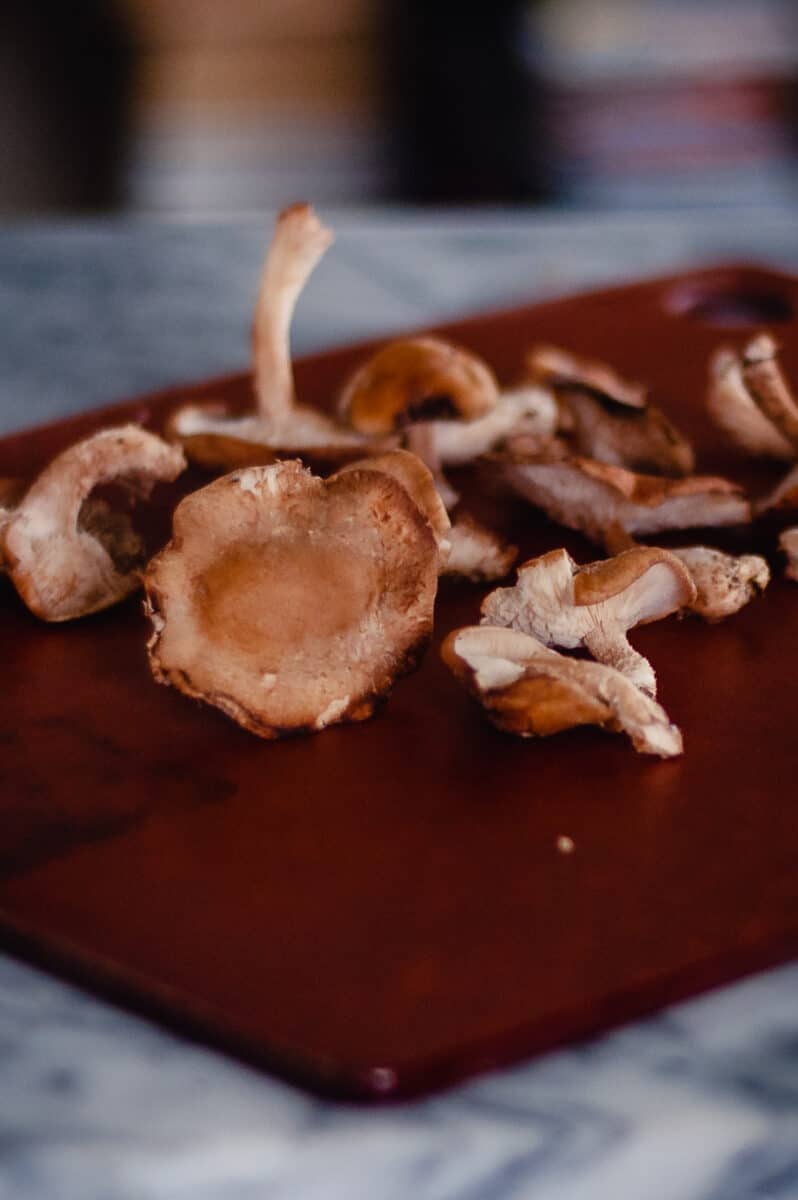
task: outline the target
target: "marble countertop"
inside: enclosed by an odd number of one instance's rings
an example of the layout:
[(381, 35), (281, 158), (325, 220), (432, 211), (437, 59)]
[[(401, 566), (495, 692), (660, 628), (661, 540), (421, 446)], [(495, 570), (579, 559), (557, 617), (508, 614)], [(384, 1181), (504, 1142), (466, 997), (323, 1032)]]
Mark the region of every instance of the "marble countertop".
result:
[[(379, 1109), (356, 1108), (317, 1099), (126, 1014), (10, 958), (0, 956), (0, 1200), (407, 1200), (582, 1200), (783, 1200), (798, 1196), (798, 964), (764, 973), (599, 1038), (478, 1079), (430, 1099)], [(251, 306), (270, 218), (226, 223), (115, 222), (6, 225), (0, 234), (0, 430), (9, 430), (155, 388), (244, 366)], [(709, 262), (751, 260), (798, 270), (798, 218), (779, 210), (674, 217), (651, 215), (591, 218), (574, 215), (359, 213), (324, 214), (340, 232), (336, 246), (314, 275), (298, 311), (294, 343), (298, 352), (591, 285)]]

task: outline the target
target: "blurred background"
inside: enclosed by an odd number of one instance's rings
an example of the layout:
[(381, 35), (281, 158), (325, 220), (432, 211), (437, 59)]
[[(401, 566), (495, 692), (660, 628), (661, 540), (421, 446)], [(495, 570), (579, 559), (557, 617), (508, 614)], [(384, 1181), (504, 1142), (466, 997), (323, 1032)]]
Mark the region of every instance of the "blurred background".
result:
[(617, 209), (690, 205), (735, 206), (791, 201), (798, 181), (798, 4), (788, 0), (308, 0), (3, 0), (0, 20), (0, 212), (12, 215), (115, 210), (206, 215), (261, 210), (304, 196), (321, 205), (533, 205)]

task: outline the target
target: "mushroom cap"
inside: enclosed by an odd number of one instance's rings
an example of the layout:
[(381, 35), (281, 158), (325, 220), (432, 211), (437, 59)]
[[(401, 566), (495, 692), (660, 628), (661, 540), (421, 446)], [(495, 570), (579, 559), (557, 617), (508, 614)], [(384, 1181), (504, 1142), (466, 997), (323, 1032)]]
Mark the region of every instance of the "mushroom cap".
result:
[(23, 496), (27, 486), (24, 481), (16, 478), (0, 478), (0, 571), (3, 571), (4, 561), (3, 543), (5, 531), (15, 510)]
[(173, 412), (167, 423), (166, 432), (169, 439), (178, 441), (191, 461), (207, 469), (227, 471), (253, 465), (267, 465), (277, 458), (301, 458), (312, 463), (336, 464), (386, 449), (386, 438), (377, 443), (343, 427), (325, 413), (303, 405), (295, 405), (281, 426), (256, 414), (229, 416), (221, 405), (183, 405)]
[(575, 387), (561, 389), (560, 397), (570, 416), (569, 435), (578, 453), (599, 461), (638, 471), (649, 471), (666, 475), (683, 476), (691, 473), (695, 466), (695, 454), (689, 441), (664, 414), (660, 409), (652, 405), (640, 408), (610, 404), (589, 390)]
[(523, 564), (519, 569), (515, 586), (493, 590), (482, 602), (481, 611), (483, 624), (513, 628), (529, 634), (545, 644), (569, 648), (585, 646), (601, 661), (623, 672), (639, 687), (653, 695), (657, 684), (650, 663), (629, 646), (625, 633), (634, 626), (658, 620), (692, 603), (696, 589), (684, 564), (664, 549), (638, 546), (609, 559), (579, 567), (564, 549), (555, 550)]
[(682, 736), (659, 704), (639, 691), (630, 681), (610, 666), (566, 657), (542, 645), (533, 636), (510, 629), (483, 625), (456, 629), (445, 639), (440, 652), (445, 663), (482, 705), (491, 721), (502, 730), (522, 736), (547, 736), (579, 725), (594, 724), (603, 728), (626, 732), (637, 751), (669, 758), (682, 752)]
[(579, 357), (564, 349), (546, 344), (540, 344), (533, 347), (526, 356), (526, 365), (528, 373), (533, 380), (556, 389), (578, 387), (616, 405), (638, 409), (645, 409), (647, 390), (642, 384), (626, 380), (607, 364), (600, 361)]
[(403, 486), (384, 472), (358, 469), (323, 482), (294, 461), (236, 471), (187, 496), (175, 510), (172, 542), (149, 563), (144, 579), (153, 634), (148, 649), (154, 678), (221, 709), (245, 728), (262, 737), (322, 729), (335, 722), (365, 719), (400, 676), (415, 667), (431, 634), (438, 569), (438, 548), (429, 524)]
[(340, 397), (340, 412), (351, 426), (360, 432), (372, 435), (387, 434), (415, 421), (457, 418), (467, 421), (482, 417), (496, 406), (499, 394), (496, 380), (488, 365), (471, 352), (436, 337), (418, 337), (395, 341), (385, 346), (358, 368), (345, 384)]
[(534, 457), (508, 453), (494, 456), (503, 478), (516, 493), (542, 509), (553, 519), (601, 543), (615, 523), (630, 533), (649, 534), (665, 530), (704, 526), (722, 526), (747, 523), (751, 521), (751, 506), (739, 486), (721, 477), (695, 475), (680, 479), (634, 473), (625, 469), (577, 456), (563, 457), (545, 454)]
[(404, 487), (430, 524), (444, 562), (448, 556), (450, 548), (451, 522), (445, 506), (436, 488), (432, 473), (421, 459), (411, 452), (399, 449), (347, 464), (337, 472), (339, 476), (354, 470), (369, 470), (382, 471), (393, 478)]
[(64, 621), (96, 612), (115, 604), (140, 586), (140, 568), (144, 547), (125, 514), (112, 512), (108, 505), (89, 496), (94, 488), (112, 482), (146, 496), (156, 481), (173, 481), (186, 466), (182, 451), (139, 427), (130, 425), (101, 431), (61, 452), (33, 482), (6, 524), (3, 542), (6, 567), (21, 598), (33, 613), (46, 621)]

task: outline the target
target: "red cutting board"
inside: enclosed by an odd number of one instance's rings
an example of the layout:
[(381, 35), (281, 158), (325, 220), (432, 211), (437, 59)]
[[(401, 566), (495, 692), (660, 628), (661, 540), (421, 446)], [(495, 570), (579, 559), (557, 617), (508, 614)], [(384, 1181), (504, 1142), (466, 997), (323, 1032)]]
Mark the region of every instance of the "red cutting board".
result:
[[(721, 626), (672, 619), (638, 630), (633, 640), (655, 662), (663, 703), (684, 732), (685, 757), (665, 763), (636, 755), (625, 738), (587, 729), (540, 741), (519, 741), (493, 730), (438, 660), (437, 643), (452, 627), (476, 621), (483, 587), (446, 583), (438, 602), (436, 640), (419, 672), (399, 684), (383, 711), (367, 723), (273, 744), (257, 740), (220, 715), (150, 681), (144, 650), (147, 629), (139, 600), (70, 626), (39, 625), (1, 582), (0, 926), (5, 946), (205, 1040), (327, 1094), (364, 1099), (423, 1092), (632, 1017), (794, 954), (798, 946), (798, 649), (798, 586), (776, 579), (765, 595)], [(701, 410), (708, 353), (722, 340), (741, 342), (751, 328), (770, 327), (783, 343), (785, 363), (798, 379), (798, 280), (754, 269), (728, 268), (565, 299), (450, 325), (444, 331), (487, 357), (504, 380), (511, 381), (530, 342), (543, 339), (610, 360), (622, 371), (652, 384), (655, 398), (697, 441), (701, 469), (740, 470), (720, 449)], [(212, 396), (247, 403), (251, 384), (243, 375), (51, 425), (0, 442), (0, 474), (28, 473), (81, 434), (133, 414), (156, 427), (175, 402)], [(595, 549), (467, 473), (458, 479), (471, 503), (518, 539), (526, 556), (563, 544), (582, 562), (599, 557)], [(299, 392), (309, 402), (326, 404), (362, 347), (307, 358), (296, 366)], [(773, 527), (725, 537), (725, 542), (764, 550), (778, 566)], [(160, 498), (161, 537), (175, 490)], [(572, 854), (557, 851), (561, 834), (574, 840)], [(778, 474), (769, 468), (754, 480), (762, 487)]]

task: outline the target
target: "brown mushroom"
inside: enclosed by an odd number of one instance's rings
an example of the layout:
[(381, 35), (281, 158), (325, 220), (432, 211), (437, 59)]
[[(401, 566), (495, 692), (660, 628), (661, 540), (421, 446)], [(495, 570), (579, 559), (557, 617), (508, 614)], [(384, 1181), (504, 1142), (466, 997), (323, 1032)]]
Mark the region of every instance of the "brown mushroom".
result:
[(343, 461), (368, 453), (368, 440), (320, 411), (296, 402), (290, 347), (290, 327), (296, 303), (309, 276), (334, 238), (308, 204), (296, 204), (280, 213), (264, 265), (253, 325), (253, 357), (256, 411), (235, 417), (218, 405), (185, 405), (173, 412), (167, 432), (183, 444), (189, 457), (204, 466), (226, 469), (238, 466), (272, 462), (276, 456), (300, 456), (316, 461)]
[[(764, 590), (770, 580), (770, 572), (766, 559), (754, 554), (733, 555), (705, 545), (695, 545), (684, 547), (669, 547), (669, 551), (685, 565), (695, 586), (695, 596), (682, 611), (698, 616), (711, 623), (724, 619), (736, 613)], [(606, 540), (608, 553), (617, 554), (637, 546), (635, 540), (617, 525), (610, 531)]]
[(554, 347), (536, 347), (527, 357), (527, 367), (533, 379), (554, 388), (561, 407), (560, 431), (566, 433), (575, 452), (599, 461), (635, 470), (681, 476), (694, 471), (695, 456), (689, 441), (657, 407), (647, 403), (643, 386), (624, 380), (607, 364), (580, 359)]
[[(428, 336), (400, 340), (387, 344), (358, 368), (344, 385), (338, 406), (342, 417), (359, 434), (375, 436), (401, 433), (407, 448), (419, 456), (430, 469), (446, 507), (452, 508), (459, 498), (444, 476), (441, 446), (452, 452), (451, 444), (441, 440), (441, 426), (447, 423), (457, 426), (483, 420), (495, 411), (499, 398), (498, 385), (490, 368), (474, 354), (439, 338)], [(477, 438), (478, 454), (485, 442), (484, 432)]]
[(531, 635), (508, 628), (483, 625), (457, 629), (446, 638), (440, 651), (446, 664), (484, 708), (488, 717), (498, 728), (525, 737), (546, 736), (581, 725), (594, 724), (609, 730), (626, 732), (637, 751), (668, 758), (682, 753), (682, 735), (661, 706), (613, 668), (599, 663), (570, 658), (549, 649)]
[(14, 478), (0, 478), (0, 571), (3, 571), (4, 561), (3, 543), (5, 530), (24, 493), (26, 485), (24, 481)]
[(616, 523), (629, 533), (650, 534), (666, 530), (706, 526), (726, 526), (751, 522), (751, 506), (739, 486), (721, 477), (695, 475), (679, 480), (631, 472), (623, 468), (576, 456), (562, 457), (557, 449), (533, 455), (517, 453), (511, 448), (493, 457), (501, 476), (516, 493), (543, 510), (553, 519), (603, 545), (608, 530)]
[(148, 652), (154, 679), (217, 707), (250, 731), (264, 738), (323, 729), (332, 723), (367, 719), (398, 678), (416, 666), (431, 634), (440, 553), (429, 523), (403, 486), (383, 471), (356, 470), (323, 481), (293, 461), (236, 471), (185, 497), (174, 513), (173, 541), (149, 564), (145, 576), (148, 612), (154, 628)]
[(64, 621), (96, 612), (117, 603), (139, 587), (144, 548), (126, 513), (114, 512), (105, 501), (90, 496), (93, 488), (112, 483), (136, 495), (147, 495), (157, 481), (173, 481), (186, 466), (182, 451), (139, 427), (130, 425), (101, 431), (65, 450), (34, 480), (8, 519), (3, 540), (6, 568), (21, 598), (34, 614), (47, 621)]
[(579, 567), (564, 549), (554, 550), (520, 566), (514, 587), (496, 589), (484, 599), (481, 609), (483, 624), (518, 629), (549, 645), (571, 649), (583, 646), (599, 661), (618, 670), (649, 695), (656, 693), (656, 679), (651, 663), (628, 643), (627, 631), (635, 626), (658, 620), (688, 605), (695, 598), (695, 588), (685, 566), (667, 551), (656, 548), (637, 547), (611, 558)]

